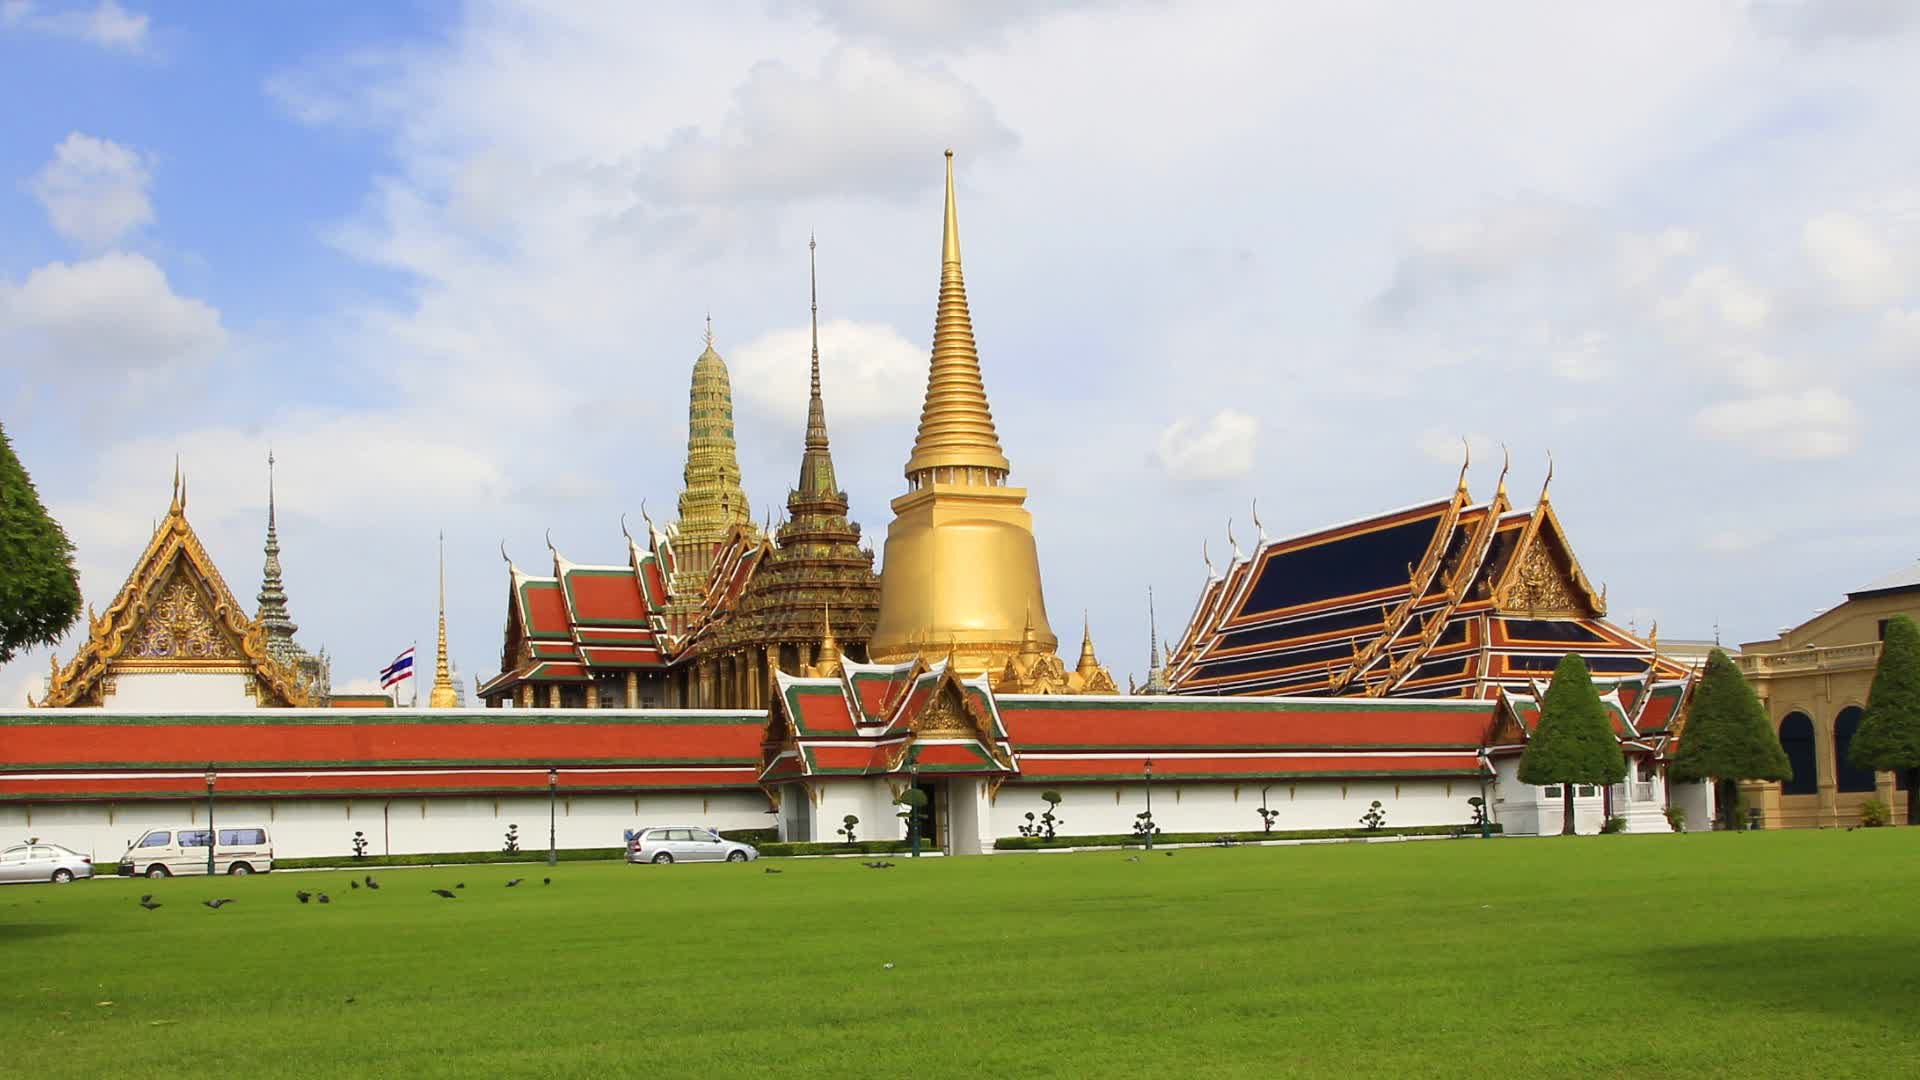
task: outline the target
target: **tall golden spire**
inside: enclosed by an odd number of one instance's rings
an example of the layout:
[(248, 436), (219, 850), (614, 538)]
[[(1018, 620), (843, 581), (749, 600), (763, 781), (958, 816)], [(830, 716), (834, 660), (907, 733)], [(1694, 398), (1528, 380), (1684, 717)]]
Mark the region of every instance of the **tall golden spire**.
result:
[(908, 492), (894, 499), (882, 568), (880, 612), (867, 652), (875, 662), (895, 662), (917, 656), (920, 643), (944, 640), (962, 675), (987, 674), (1001, 681), (1015, 656), (1052, 657), (1059, 643), (1047, 620), (1031, 517), (1024, 507), (1025, 491), (1007, 484), (1009, 464), (1001, 449), (986, 397), (966, 299), (959, 244), (952, 155), (948, 151), (940, 284), (925, 403), (914, 447), (906, 466)]
[[(909, 479), (926, 479), (925, 472), (935, 469), (985, 469), (985, 475), (956, 472), (950, 482), (989, 484), (1003, 483), (1010, 466), (1002, 451), (984, 389), (979, 357), (973, 334), (962, 269), (956, 209), (952, 150), (948, 150), (940, 286), (929, 379), (916, 441), (905, 470)], [(949, 474), (940, 474), (939, 479), (949, 482)]]
[(436, 709), (449, 709), (458, 707), (458, 697), (450, 675), (445, 607), (444, 564), (444, 531), (439, 535), (439, 587), (437, 652), (434, 681), (429, 698), (429, 706)]

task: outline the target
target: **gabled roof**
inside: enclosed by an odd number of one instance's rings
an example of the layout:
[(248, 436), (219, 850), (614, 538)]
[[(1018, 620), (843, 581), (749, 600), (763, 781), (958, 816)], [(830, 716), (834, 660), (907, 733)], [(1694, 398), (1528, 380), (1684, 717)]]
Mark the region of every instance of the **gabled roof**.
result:
[(238, 670), (255, 677), (263, 705), (307, 706), (317, 704), (318, 688), (304, 681), (297, 670), (271, 657), (264, 628), (250, 618), (224, 581), (185, 515), (185, 488), (176, 477), (174, 500), (115, 598), (101, 616), (89, 610), (88, 639), (63, 669), (55, 660), (45, 706), (62, 708), (99, 702), (103, 680), (118, 671), (157, 670)]
[(1848, 593), (1849, 598), (1878, 593), (1920, 588), (1920, 560), (1883, 575)]

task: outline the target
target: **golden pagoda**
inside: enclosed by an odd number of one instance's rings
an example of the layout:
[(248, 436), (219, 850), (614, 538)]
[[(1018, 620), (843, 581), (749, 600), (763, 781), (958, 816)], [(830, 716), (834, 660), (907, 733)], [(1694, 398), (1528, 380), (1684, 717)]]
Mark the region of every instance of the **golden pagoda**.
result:
[(460, 697), (452, 681), (449, 663), (445, 603), (444, 564), (444, 533), (440, 533), (439, 574), (439, 606), (436, 662), (434, 682), (429, 695), (429, 707), (436, 709), (449, 709), (461, 706)]
[(904, 660), (922, 653), (951, 655), (961, 674), (1000, 676), (1010, 659), (1026, 649), (1053, 655), (1059, 641), (1048, 625), (1030, 514), (1024, 509), (1025, 490), (1006, 485), (1010, 466), (1001, 449), (986, 396), (965, 293), (955, 203), (952, 152), (948, 151), (940, 287), (927, 390), (916, 441), (905, 470), (909, 491), (894, 500), (882, 571), (880, 612), (868, 653), (875, 662)]
[(711, 317), (707, 319), (704, 349), (695, 362), (690, 390), (688, 445), (683, 477), (684, 487), (678, 502), (679, 519), (672, 538), (674, 561), (667, 620), (671, 634), (683, 634), (704, 601), (715, 552), (736, 525), (754, 531), (737, 457), (730, 380), (726, 364), (715, 348)]

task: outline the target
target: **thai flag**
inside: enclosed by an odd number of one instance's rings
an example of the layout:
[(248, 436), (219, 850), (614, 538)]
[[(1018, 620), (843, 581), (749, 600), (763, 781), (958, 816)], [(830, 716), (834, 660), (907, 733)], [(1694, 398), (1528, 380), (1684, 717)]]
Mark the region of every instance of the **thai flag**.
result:
[(411, 647), (402, 653), (386, 668), (380, 674), (382, 690), (388, 689), (405, 680), (413, 677), (413, 669), (415, 648)]

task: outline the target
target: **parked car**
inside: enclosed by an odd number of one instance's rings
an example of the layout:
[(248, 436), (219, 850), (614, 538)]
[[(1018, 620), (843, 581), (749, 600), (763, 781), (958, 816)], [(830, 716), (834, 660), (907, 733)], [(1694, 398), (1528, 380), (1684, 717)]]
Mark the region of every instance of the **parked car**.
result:
[(79, 878), (93, 878), (94, 872), (91, 858), (58, 845), (42, 843), (29, 843), (0, 850), (0, 883), (39, 882), (67, 883)]
[(709, 861), (746, 862), (757, 858), (759, 853), (752, 845), (725, 839), (711, 829), (689, 826), (645, 827), (634, 834), (629, 842), (626, 858), (629, 863), (669, 864), (681, 861), (690, 862)]
[[(120, 876), (168, 877), (177, 874), (206, 874), (208, 870), (208, 849), (210, 834), (207, 829), (190, 827), (183, 829), (151, 829), (134, 841), (115, 869)], [(273, 857), (268, 830), (257, 827), (219, 828), (214, 853), (215, 872), (239, 875), (271, 871)]]

